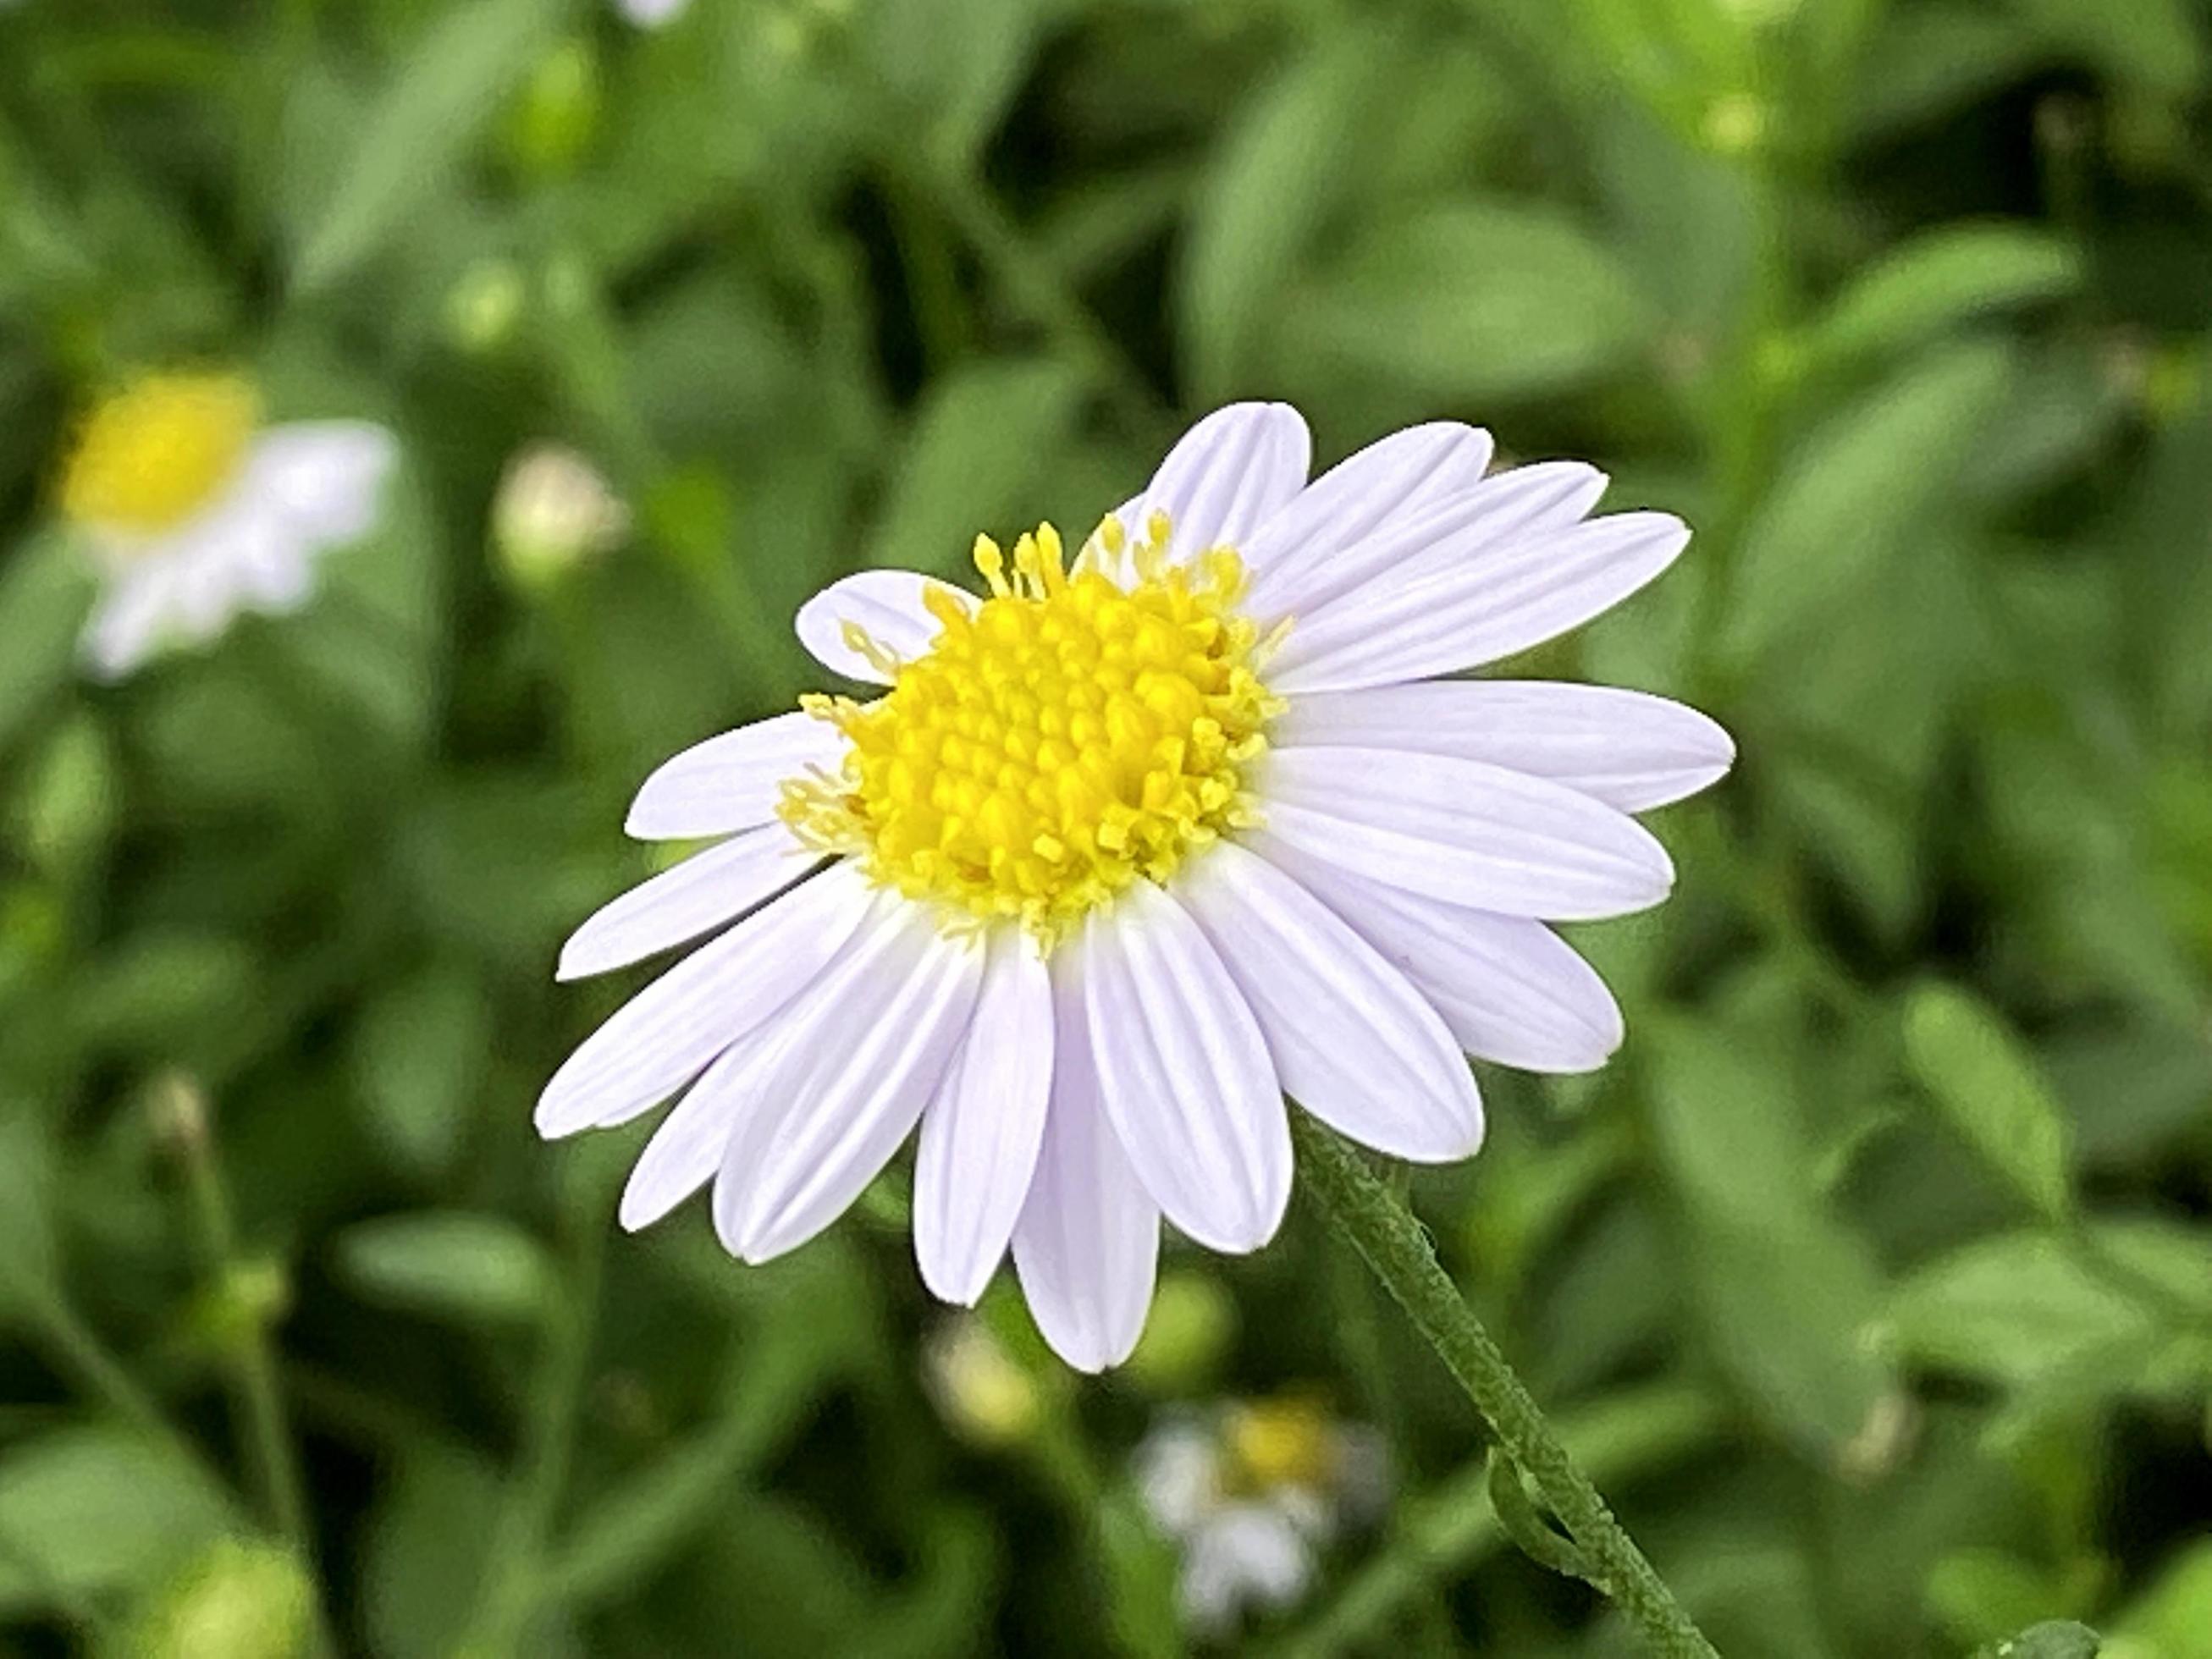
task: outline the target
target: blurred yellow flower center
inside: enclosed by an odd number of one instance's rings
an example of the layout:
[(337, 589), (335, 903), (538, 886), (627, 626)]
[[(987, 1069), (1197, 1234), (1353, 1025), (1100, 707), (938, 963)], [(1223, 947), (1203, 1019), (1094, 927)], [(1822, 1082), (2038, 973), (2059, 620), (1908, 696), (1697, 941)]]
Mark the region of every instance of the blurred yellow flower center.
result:
[(1223, 1437), (1229, 1461), (1228, 1480), (1234, 1490), (1260, 1492), (1290, 1484), (1321, 1489), (1331, 1484), (1336, 1459), (1336, 1443), (1328, 1416), (1315, 1401), (1291, 1398), (1242, 1404), (1229, 1414)]
[(191, 374), (149, 376), (98, 406), (88, 422), (63, 477), (61, 505), (67, 514), (81, 523), (139, 536), (172, 530), (208, 505), (237, 471), (256, 426), (258, 405), (252, 388), (241, 380), (226, 375)]
[(852, 743), (841, 774), (787, 784), (782, 814), (805, 840), (825, 851), (854, 854), (877, 880), (975, 919), (1018, 918), (1048, 942), (1140, 876), (1164, 880), (1193, 849), (1252, 819), (1242, 772), (1265, 747), (1264, 724), (1279, 708), (1255, 672), (1268, 644), (1233, 607), (1244, 585), (1243, 564), (1232, 550), (1217, 547), (1184, 566), (1168, 563), (1166, 519), (1158, 515), (1137, 544), (1109, 517), (1067, 570), (1052, 526), (1020, 538), (1011, 562), (990, 538), (979, 538), (974, 555), (990, 595), (972, 611), (941, 592), (927, 602), (942, 628), (926, 655), (901, 664), (851, 624), (846, 638), (893, 682), (890, 693), (873, 703), (813, 697), (804, 705), (837, 725)]

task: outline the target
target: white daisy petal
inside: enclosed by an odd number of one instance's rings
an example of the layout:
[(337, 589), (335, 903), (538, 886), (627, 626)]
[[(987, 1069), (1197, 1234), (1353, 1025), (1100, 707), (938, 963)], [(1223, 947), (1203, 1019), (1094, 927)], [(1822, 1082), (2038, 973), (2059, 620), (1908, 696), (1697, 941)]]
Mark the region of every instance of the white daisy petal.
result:
[(1686, 544), (1690, 533), (1677, 518), (1657, 513), (1626, 513), (1595, 520), (1558, 532), (1534, 532), (1454, 562), (1423, 560), (1389, 578), (1376, 579), (1298, 618), (1296, 628), (1267, 671), (1271, 689), (1288, 696), (1400, 683), (1480, 665), (1543, 642), (1601, 613), (1665, 570)]
[(246, 468), (244, 490), (278, 509), (294, 529), (319, 545), (357, 540), (374, 526), (379, 492), (398, 459), (398, 443), (391, 433), (369, 422), (345, 421), (292, 422), (269, 429), (256, 440)]
[(175, 573), (157, 562), (126, 568), (109, 579), (88, 618), (80, 643), (85, 661), (97, 678), (118, 681), (140, 666), (158, 650), (173, 600)]
[(795, 629), (806, 650), (828, 668), (848, 678), (871, 684), (890, 684), (889, 678), (844, 638), (847, 625), (857, 625), (883, 650), (903, 663), (925, 655), (944, 626), (923, 603), (925, 594), (939, 593), (971, 613), (981, 603), (975, 596), (949, 583), (914, 572), (885, 569), (866, 571), (845, 577), (814, 595), (799, 610)]
[(288, 615), (301, 608), (313, 595), (314, 570), (311, 552), (295, 532), (271, 535), (240, 552), (235, 566), (240, 599), (258, 611), (273, 615)]
[(722, 836), (773, 819), (783, 782), (816, 768), (833, 772), (841, 763), (848, 741), (834, 724), (802, 711), (793, 711), (720, 734), (679, 752), (645, 779), (625, 822), (626, 833), (642, 841)]
[(1288, 875), (1243, 847), (1224, 842), (1189, 861), (1172, 888), (1218, 951), (1266, 1037), (1283, 1089), (1317, 1117), (1352, 1138), (1386, 1153), (1421, 1162), (1454, 1161), (1474, 1154), (1483, 1137), (1480, 1097), (1461, 1048), (1435, 1009), (1347, 923)]
[(793, 1029), (789, 1022), (770, 1018), (731, 1046), (702, 1073), (655, 1130), (626, 1182), (617, 1215), (623, 1228), (634, 1232), (660, 1219), (706, 1184), (720, 1167), (738, 1114), (758, 1095), (762, 1080), (787, 1050)]
[(1645, 908), (1664, 898), (1673, 882), (1673, 866), (1662, 845), (1631, 817), (1564, 786), (1471, 760), (1351, 747), (1284, 748), (1269, 751), (1261, 779), (1266, 825), (1279, 840), (1381, 881), (1468, 907), (1555, 921), (1597, 919)]
[(1130, 535), (1141, 538), (1152, 513), (1165, 512), (1171, 521), (1170, 557), (1183, 562), (1219, 544), (1240, 545), (1304, 487), (1310, 459), (1310, 437), (1303, 418), (1287, 404), (1241, 403), (1219, 409), (1194, 424), (1173, 447), (1143, 493), (1123, 505), (1118, 514)]
[(967, 1030), (983, 967), (985, 953), (975, 938), (943, 933), (929, 910), (891, 899), (901, 936), (860, 982), (816, 987), (793, 1018), (806, 1029), (794, 1036), (785, 1059), (761, 1085), (761, 1108), (739, 1115), (727, 1146), (715, 1193), (716, 1227), (737, 1255), (753, 1264), (770, 1260), (806, 1242), (844, 1212), (876, 1176), (914, 1127)]
[(1419, 520), (1437, 507), (1480, 483), (1494, 448), (1488, 432), (1457, 422), (1438, 421), (1395, 432), (1351, 455), (1316, 479), (1277, 512), (1239, 550), (1253, 574), (1251, 594), (1255, 608), (1280, 611), (1303, 597), (1316, 574), (1355, 546), (1391, 527)]
[(915, 1244), (922, 1279), (935, 1296), (951, 1304), (974, 1305), (1003, 1258), (1028, 1193), (1044, 1129), (1054, 1069), (1054, 1023), (1050, 979), (1035, 937), (1015, 927), (995, 929), (968, 1035), (924, 1114), (915, 1162), (913, 1217)]
[[(1451, 489), (1425, 489), (1410, 501), (1374, 502), (1337, 532), (1320, 537), (1292, 557), (1274, 559), (1261, 544), (1248, 606), (1254, 617), (1271, 622), (1285, 616), (1303, 618), (1342, 596), (1372, 584), (1383, 588), (1411, 579), (1421, 570), (1459, 568), (1491, 549), (1541, 532), (1564, 530), (1580, 521), (1599, 501), (1607, 483), (1605, 475), (1583, 463), (1547, 462), (1512, 469), (1485, 480), (1478, 473)], [(1278, 517), (1294, 523), (1305, 514), (1306, 497), (1318, 494), (1326, 477)], [(1259, 540), (1263, 544), (1277, 532), (1273, 522)]]
[(1735, 758), (1734, 743), (1717, 721), (1682, 704), (1630, 690), (1573, 684), (1475, 680), (1428, 682), (1297, 696), (1273, 728), (1272, 740), (1285, 746), (1352, 746), (1458, 757), (1553, 780), (1626, 811), (1643, 811), (1695, 794), (1724, 775)]
[(764, 908), (667, 971), (603, 1024), (554, 1074), (538, 1100), (534, 1120), (539, 1133), (548, 1139), (624, 1121), (664, 1098), (738, 1038), (775, 1013), (837, 957), (870, 906), (872, 889), (851, 866), (841, 863)]
[(1088, 1030), (1087, 1002), (1078, 951), (1064, 947), (1050, 963), (1055, 1024), (1055, 1052), (1046, 1126), (1026, 1201), (1012, 1239), (1012, 1255), (1024, 1296), (1041, 1334), (1064, 1361), (1079, 1370), (1094, 1373), (1126, 1359), (1142, 1331), (1156, 1279), (1160, 1214), (1127, 1159), (1103, 1111)]
[(1198, 1243), (1233, 1254), (1254, 1249), (1274, 1236), (1287, 1202), (1292, 1168), (1288, 1121), (1271, 1058), (1259, 1024), (1203, 932), (1177, 902), (1153, 883), (1139, 879), (1106, 908), (1091, 912), (1080, 937), (1091, 1045), (1106, 1113), (1139, 1177), (1169, 1219)]
[(1435, 1007), (1466, 1052), (1498, 1063), (1539, 1073), (1581, 1073), (1598, 1069), (1619, 1047), (1625, 1033), (1620, 1008), (1601, 977), (1571, 947), (1540, 922), (1454, 905), (1366, 878), (1261, 830), (1245, 837), (1254, 851), (1294, 878), (1394, 963)]
[(593, 915), (571, 936), (562, 951), (556, 977), (566, 981), (610, 971), (688, 941), (732, 920), (796, 881), (820, 860), (821, 855), (799, 843), (780, 822), (750, 830), (691, 856), (616, 898)]

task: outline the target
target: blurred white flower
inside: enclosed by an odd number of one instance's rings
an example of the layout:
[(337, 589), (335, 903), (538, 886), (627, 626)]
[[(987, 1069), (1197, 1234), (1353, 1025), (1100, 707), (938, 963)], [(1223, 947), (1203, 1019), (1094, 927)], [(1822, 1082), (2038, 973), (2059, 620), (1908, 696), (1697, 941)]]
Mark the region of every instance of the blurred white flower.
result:
[(167, 644), (197, 645), (214, 638), (240, 611), (289, 612), (309, 598), (316, 556), (364, 535), (373, 527), (380, 486), (396, 457), (396, 442), (382, 428), (358, 422), (313, 422), (263, 428), (253, 389), (234, 376), (175, 373), (146, 377), (100, 405), (89, 417), (62, 477), (61, 507), (82, 532), (105, 584), (82, 642), (89, 669), (102, 678), (119, 678)]
[(1344, 1527), (1371, 1521), (1384, 1500), (1381, 1444), (1370, 1430), (1337, 1422), (1310, 1401), (1288, 1399), (1237, 1403), (1170, 1419), (1149, 1434), (1136, 1453), (1134, 1474), (1140, 1498), (1155, 1524), (1181, 1551), (1179, 1595), (1184, 1615), (1194, 1629), (1213, 1636), (1228, 1632), (1252, 1608), (1281, 1609), (1297, 1601), (1312, 1579), (1319, 1550)]
[(509, 574), (524, 586), (538, 586), (620, 542), (629, 528), (629, 514), (601, 473), (579, 453), (557, 444), (541, 444), (524, 451), (507, 464), (495, 499), (491, 520), (494, 542)]
[(618, 7), (629, 21), (642, 27), (658, 27), (672, 21), (688, 9), (690, 0), (617, 0)]
[(592, 916), (562, 952), (563, 978), (609, 971), (727, 927), (608, 1020), (547, 1084), (535, 1120), (547, 1137), (625, 1122), (688, 1087), (642, 1154), (621, 1204), (624, 1225), (645, 1226), (710, 1182), (718, 1235), (735, 1256), (763, 1262), (806, 1242), (853, 1202), (919, 1125), (913, 1218), (921, 1275), (939, 1297), (972, 1305), (1008, 1250), (1044, 1337), (1069, 1364), (1094, 1371), (1128, 1357), (1152, 1302), (1162, 1218), (1206, 1248), (1238, 1254), (1266, 1244), (1285, 1213), (1293, 1170), (1285, 1093), (1340, 1133), (1395, 1157), (1433, 1164), (1471, 1156), (1485, 1122), (1466, 1053), (1545, 1073), (1595, 1069), (1622, 1040), (1620, 1012), (1601, 979), (1548, 924), (1628, 914), (1662, 901), (1674, 877), (1667, 852), (1632, 816), (1697, 793), (1727, 771), (1734, 747), (1713, 720), (1663, 698), (1598, 686), (1437, 678), (1513, 656), (1589, 621), (1662, 573), (1689, 538), (1680, 520), (1650, 511), (1590, 517), (1607, 480), (1586, 465), (1548, 462), (1488, 475), (1489, 434), (1447, 422), (1394, 434), (1309, 483), (1307, 427), (1285, 404), (1243, 404), (1203, 419), (1071, 560), (1048, 524), (1006, 552), (979, 538), (980, 596), (919, 573), (871, 569), (836, 582), (799, 610), (799, 638), (834, 672), (885, 690), (823, 698), (689, 748), (645, 780), (626, 826), (644, 840), (725, 839)]

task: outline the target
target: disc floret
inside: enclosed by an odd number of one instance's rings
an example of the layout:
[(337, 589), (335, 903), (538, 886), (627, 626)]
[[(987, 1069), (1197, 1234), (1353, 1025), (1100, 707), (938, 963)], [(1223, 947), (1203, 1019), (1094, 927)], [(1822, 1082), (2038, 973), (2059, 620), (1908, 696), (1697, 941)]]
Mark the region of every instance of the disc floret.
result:
[(851, 744), (840, 771), (787, 784), (782, 814), (804, 840), (826, 852), (854, 854), (874, 879), (965, 921), (1018, 920), (1048, 943), (1139, 877), (1164, 882), (1193, 851), (1255, 819), (1245, 777), (1266, 744), (1266, 722), (1281, 708), (1256, 672), (1272, 644), (1236, 609), (1246, 577), (1236, 551), (1218, 546), (1182, 565), (1169, 562), (1167, 520), (1156, 514), (1138, 542), (1109, 516), (1067, 568), (1059, 533), (1048, 523), (1018, 540), (1011, 561), (989, 537), (979, 537), (973, 554), (989, 594), (972, 609), (942, 590), (926, 601), (941, 628), (927, 654), (902, 664), (855, 626), (847, 641), (892, 682), (890, 693), (872, 703), (817, 696), (802, 705), (837, 726)]

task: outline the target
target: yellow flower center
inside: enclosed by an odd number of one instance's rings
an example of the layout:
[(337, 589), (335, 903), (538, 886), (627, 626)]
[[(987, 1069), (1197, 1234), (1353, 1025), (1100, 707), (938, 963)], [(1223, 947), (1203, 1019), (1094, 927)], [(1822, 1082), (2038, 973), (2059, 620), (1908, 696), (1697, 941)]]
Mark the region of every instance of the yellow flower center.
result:
[(1164, 881), (1192, 850), (1253, 819), (1243, 771), (1265, 748), (1264, 724), (1283, 706), (1261, 684), (1255, 665), (1273, 644), (1233, 610), (1245, 577), (1235, 551), (1218, 547), (1185, 567), (1166, 562), (1167, 521), (1156, 514), (1144, 542), (1132, 544), (1116, 520), (1106, 520), (1068, 571), (1058, 533), (1048, 524), (1017, 543), (1012, 565), (989, 538), (978, 538), (975, 556), (990, 596), (972, 612), (940, 592), (927, 601), (942, 629), (925, 656), (898, 664), (855, 626), (846, 638), (892, 679), (891, 691), (873, 703), (811, 697), (802, 705), (838, 726), (851, 744), (840, 773), (787, 784), (782, 815), (811, 845), (859, 857), (872, 878), (967, 918), (1019, 920), (1048, 943), (1140, 876)]
[(1258, 1492), (1290, 1484), (1323, 1489), (1332, 1483), (1338, 1451), (1329, 1418), (1316, 1402), (1297, 1397), (1241, 1404), (1229, 1414), (1223, 1434), (1229, 1462), (1228, 1484), (1238, 1492)]
[(176, 527), (208, 505), (236, 473), (255, 428), (258, 405), (251, 386), (235, 377), (205, 373), (149, 376), (100, 404), (89, 417), (63, 476), (63, 510), (82, 524), (132, 535), (154, 535)]

